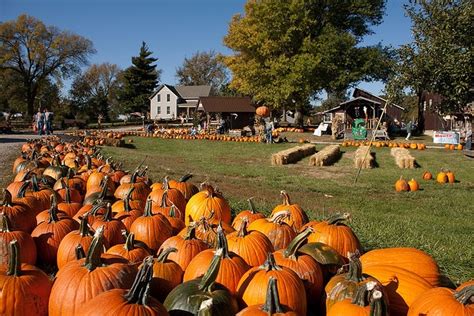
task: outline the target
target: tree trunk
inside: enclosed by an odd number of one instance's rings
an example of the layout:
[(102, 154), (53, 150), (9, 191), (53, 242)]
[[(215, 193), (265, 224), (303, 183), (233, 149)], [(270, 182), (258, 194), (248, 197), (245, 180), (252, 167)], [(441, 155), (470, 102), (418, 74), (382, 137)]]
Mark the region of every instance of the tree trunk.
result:
[(418, 118), (417, 129), (420, 134), (423, 134), (424, 130), (425, 131), (424, 106), (422, 99), (422, 91), (420, 91), (417, 93), (418, 101)]
[(283, 115), (282, 122), (287, 122), (286, 117), (286, 105), (283, 105), (282, 110)]

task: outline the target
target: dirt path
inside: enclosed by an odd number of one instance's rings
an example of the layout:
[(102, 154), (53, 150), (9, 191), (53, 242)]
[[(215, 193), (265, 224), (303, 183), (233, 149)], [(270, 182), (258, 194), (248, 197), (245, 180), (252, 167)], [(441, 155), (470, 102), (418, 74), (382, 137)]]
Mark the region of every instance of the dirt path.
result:
[(1, 134), (0, 137), (0, 188), (4, 188), (13, 180), (12, 167), (13, 161), (20, 155), (21, 145), (30, 139), (39, 138), (39, 135), (29, 134)]

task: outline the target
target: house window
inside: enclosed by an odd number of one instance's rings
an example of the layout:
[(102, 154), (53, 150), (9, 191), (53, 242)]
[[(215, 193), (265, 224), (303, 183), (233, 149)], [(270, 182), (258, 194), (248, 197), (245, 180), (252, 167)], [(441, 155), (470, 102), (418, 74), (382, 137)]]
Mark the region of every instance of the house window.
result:
[(157, 96), (157, 102), (161, 102), (161, 96), (159, 93)]
[(167, 94), (167, 102), (170, 102), (170, 94)]
[(168, 105), (167, 109), (167, 113), (169, 116), (170, 112), (170, 108)]
[(157, 108), (157, 114), (161, 114), (161, 108), (159, 105)]

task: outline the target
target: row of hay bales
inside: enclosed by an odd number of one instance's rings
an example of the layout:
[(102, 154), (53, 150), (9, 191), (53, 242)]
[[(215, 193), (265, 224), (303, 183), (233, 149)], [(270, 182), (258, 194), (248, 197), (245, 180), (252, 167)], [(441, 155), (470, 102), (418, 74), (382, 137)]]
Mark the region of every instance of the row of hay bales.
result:
[(415, 168), (416, 163), (415, 159), (410, 153), (408, 149), (402, 148), (392, 148), (391, 150), (391, 154), (395, 159), (395, 161), (399, 168)]

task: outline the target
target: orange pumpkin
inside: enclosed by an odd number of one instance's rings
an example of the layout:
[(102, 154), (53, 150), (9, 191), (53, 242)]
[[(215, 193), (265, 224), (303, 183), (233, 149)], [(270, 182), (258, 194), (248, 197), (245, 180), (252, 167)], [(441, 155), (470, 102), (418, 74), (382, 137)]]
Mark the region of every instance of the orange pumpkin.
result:
[(189, 226), (190, 218), (194, 221), (198, 220), (202, 217), (208, 217), (213, 211), (213, 217), (210, 222), (217, 222), (221, 221), (227, 224), (231, 225), (231, 209), (226, 199), (209, 184), (203, 184), (203, 190), (193, 196), (188, 202), (185, 209), (185, 224)]
[(164, 241), (159, 250), (160, 251), (170, 248), (174, 248), (177, 250), (168, 254), (169, 259), (179, 264), (183, 271), (185, 270), (193, 258), (199, 253), (209, 248), (208, 244), (202, 240), (197, 238), (195, 233), (196, 229), (196, 225), (194, 224), (189, 226), (188, 227), (186, 236), (177, 235), (169, 238)]
[(453, 172), (448, 170), (446, 173), (447, 178), (449, 183), (455, 183), (455, 176)]
[(431, 180), (433, 176), (432, 175), (429, 171), (425, 171), (422, 176), (423, 179), (426, 180)]
[(199, 193), (199, 189), (193, 184), (189, 182), (187, 182), (192, 176), (192, 174), (186, 174), (177, 181), (175, 180), (169, 180), (169, 187), (175, 189), (179, 190), (184, 196), (187, 202), (194, 194)]
[(255, 230), (260, 232), (264, 234), (271, 242), (275, 250), (286, 248), (292, 240), (296, 237), (296, 231), (283, 220), (291, 214), (287, 211), (281, 211), (273, 215), (274, 216), (270, 218), (265, 218), (256, 220), (249, 225), (247, 230), (251, 231)]
[(153, 277), (150, 284), (150, 289), (151, 295), (161, 301), (164, 301), (167, 295), (177, 286), (183, 282), (183, 276), (184, 272), (179, 264), (169, 259), (169, 254), (176, 252), (176, 248), (168, 247), (170, 248), (162, 248), (158, 253), (157, 259), (153, 263)]
[(270, 277), (267, 287), (266, 297), (265, 304), (261, 304), (249, 306), (242, 310), (235, 315), (240, 316), (278, 316), (285, 316), (283, 315), (291, 316), (295, 316), (299, 315), (296, 312), (290, 311), (282, 306), (281, 307), (280, 300), (277, 285), (277, 281), (275, 277)]
[(266, 299), (266, 289), (271, 278), (275, 278), (279, 282), (278, 293), (281, 304), (301, 315), (306, 315), (307, 309), (306, 295), (304, 285), (298, 275), (290, 269), (276, 265), (273, 254), (269, 254), (267, 260), (264, 265), (252, 268), (243, 275), (237, 287), (238, 295), (242, 300), (244, 306), (251, 306), (265, 303)]
[(436, 261), (429, 255), (423, 251), (415, 248), (386, 248), (382, 249), (374, 249), (362, 255), (360, 259), (364, 267), (378, 264), (391, 265), (406, 269), (417, 274), (422, 277), (433, 286), (438, 286), (440, 283), (440, 272)]
[(437, 178), (436, 178), (438, 183), (446, 183), (448, 182), (448, 178), (447, 174), (443, 171), (441, 171), (437, 174)]
[(0, 265), (4, 265), (8, 264), (10, 256), (10, 251), (9, 249), (11, 241), (16, 240), (20, 249), (22, 249), (21, 256), (19, 257), (20, 263), (26, 263), (32, 265), (36, 264), (37, 255), (37, 251), (35, 243), (30, 234), (23, 231), (15, 230), (10, 230), (10, 226), (8, 218), (4, 214), (0, 214)]
[(106, 291), (119, 288), (130, 288), (137, 273), (137, 269), (135, 265), (130, 265), (126, 259), (118, 256), (106, 254), (102, 254), (103, 248), (103, 226), (97, 230), (86, 257), (82, 259), (69, 262), (58, 272), (52, 289), (49, 301), (49, 316), (70, 315), (79, 315), (78, 311), (84, 303), (95, 297), (99, 294)]
[(267, 254), (274, 251), (274, 247), (268, 237), (259, 231), (255, 230), (248, 232), (247, 227), (248, 223), (247, 218), (244, 218), (238, 231), (228, 234), (227, 237), (229, 250), (241, 256), (249, 266), (260, 266), (267, 260)]
[(357, 251), (362, 252), (362, 247), (357, 237), (349, 226), (346, 225), (342, 222), (350, 218), (350, 213), (341, 214), (337, 213), (331, 216), (326, 220), (319, 222), (315, 221), (311, 221), (302, 228), (312, 227), (314, 231), (308, 238), (308, 242), (320, 242), (328, 245), (335, 249), (346, 261), (349, 260), (347, 256), (349, 252), (353, 253)]
[(379, 280), (383, 285), (388, 297), (390, 316), (398, 316), (407, 315), (408, 309), (417, 298), (432, 287), (430, 283), (418, 275), (408, 270), (394, 266), (381, 264), (377, 265), (363, 266), (363, 272)]
[[(219, 225), (217, 234), (218, 237), (216, 251), (220, 249), (222, 250), (222, 257), (216, 281), (226, 287), (231, 294), (236, 294), (237, 286), (241, 278), (250, 267), (240, 256), (228, 250), (227, 240), (221, 227)], [(189, 281), (195, 279), (204, 275), (209, 268), (215, 252), (213, 249), (208, 249), (203, 251), (195, 256), (188, 265), (183, 276), (183, 281)]]
[(104, 215), (95, 219), (91, 227), (96, 230), (99, 227), (104, 226), (104, 239), (111, 247), (115, 245), (125, 243), (125, 238), (122, 232), (126, 230), (125, 225), (118, 219), (112, 217), (111, 203), (107, 203), (106, 207), (106, 211)]
[(403, 179), (401, 175), (399, 179), (400, 180), (397, 180), (395, 184), (395, 188), (396, 192), (409, 191), (410, 189), (410, 188), (406, 180)]
[(48, 315), (48, 303), (52, 286), (52, 282), (44, 272), (32, 265), (20, 262), (20, 254), (21, 250), (16, 240), (9, 242), (9, 261), (8, 265), (0, 265), (0, 290), (2, 294), (0, 297), (0, 310), (3, 315)]
[(382, 291), (377, 288), (376, 282), (371, 281), (359, 287), (356, 293), (352, 299), (345, 299), (334, 304), (331, 309), (327, 312), (326, 316), (338, 316), (342, 315), (355, 316), (388, 316), (388, 309), (386, 299)]
[(250, 223), (257, 219), (260, 219), (266, 217), (263, 214), (256, 211), (254, 204), (252, 200), (254, 198), (250, 198), (247, 200), (249, 204), (249, 210), (244, 210), (238, 213), (235, 217), (232, 223), (232, 227), (237, 230), (241, 227), (241, 224), (244, 218), (246, 218), (247, 222)]
[(264, 117), (268, 117), (270, 114), (270, 109), (266, 106), (260, 106), (256, 108), (256, 114), (259, 116)]
[(430, 315), (446, 315), (455, 316), (474, 315), (474, 305), (472, 301), (474, 293), (474, 285), (472, 285), (463, 289), (455, 291), (451, 289), (442, 287), (430, 289), (421, 294), (410, 306), (407, 316)]
[(412, 191), (418, 191), (419, 189), (419, 184), (416, 180), (412, 178), (410, 181), (408, 181), (409, 190)]
[(283, 203), (275, 207), (270, 215), (272, 216), (280, 211), (290, 211), (290, 216), (285, 218), (284, 221), (287, 223), (297, 231), (299, 231), (303, 225), (304, 225), (308, 222), (308, 218), (306, 214), (301, 207), (297, 204), (291, 204), (289, 196), (287, 192), (282, 190), (280, 193), (283, 198)]
[[(8, 218), (10, 223), (13, 230), (19, 230), (23, 231), (27, 233), (31, 233), (35, 227), (37, 223), (36, 222), (35, 214), (31, 210), (28, 204), (21, 203), (25, 201), (23, 201), (13, 202), (12, 200), (12, 196), (9, 191), (4, 189), (3, 192), (3, 200), (1, 204), (1, 212)], [(25, 186), (29, 185), (26, 182), (24, 185)]]
[(135, 234), (131, 233), (127, 234), (125, 230), (122, 233), (126, 239), (124, 244), (117, 244), (109, 248), (106, 253), (120, 256), (128, 260), (132, 264), (136, 264), (141, 262), (151, 254), (146, 248), (147, 248), (145, 244), (137, 242), (135, 242), (134, 235)]

